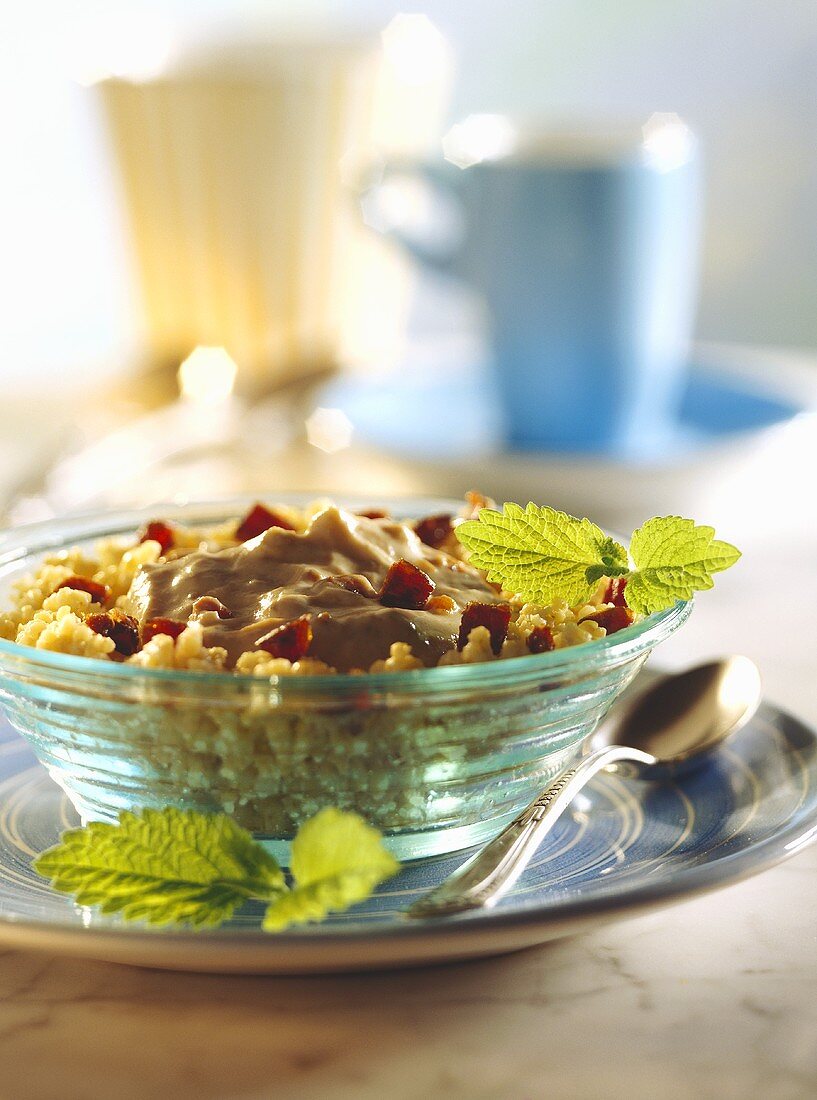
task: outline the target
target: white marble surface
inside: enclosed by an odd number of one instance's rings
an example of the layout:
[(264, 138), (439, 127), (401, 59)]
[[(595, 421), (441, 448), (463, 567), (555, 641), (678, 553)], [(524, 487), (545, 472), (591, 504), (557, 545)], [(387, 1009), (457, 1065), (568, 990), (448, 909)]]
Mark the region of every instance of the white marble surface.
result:
[[(27, 1100), (167, 1097), (200, 1098), (507, 1098), (712, 1100), (812, 1098), (817, 1089), (817, 845), (748, 882), (571, 940), (497, 959), (415, 971), (309, 979), (215, 977), (157, 972), (8, 951), (0, 953), (0, 1097)], [(710, 654), (743, 650), (760, 663), (769, 696), (805, 719), (817, 724), (817, 678), (812, 601), (817, 544), (817, 525), (812, 508), (785, 539), (759, 517), (721, 535), (741, 540), (744, 562), (701, 599), (688, 627), (664, 649), (664, 662), (677, 666)]]

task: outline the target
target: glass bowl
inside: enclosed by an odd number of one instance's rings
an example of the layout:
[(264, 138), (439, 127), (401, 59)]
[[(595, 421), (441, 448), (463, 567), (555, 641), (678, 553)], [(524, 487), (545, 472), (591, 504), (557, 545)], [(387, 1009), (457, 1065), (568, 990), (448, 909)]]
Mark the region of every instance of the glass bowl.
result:
[[(453, 851), (486, 840), (579, 756), (584, 741), (654, 648), (686, 620), (692, 605), (681, 603), (600, 641), (535, 655), (492, 662), (379, 674), (259, 678), (248, 675), (148, 669), (31, 648), (0, 640), (0, 705), (84, 819), (112, 820), (123, 810), (170, 805), (228, 814), (265, 841), (279, 857), (300, 822), (328, 804), (355, 811), (383, 831), (397, 857), (406, 859)], [(226, 500), (58, 519), (9, 531), (0, 537), (0, 600), (7, 607), (9, 585), (37, 567), (43, 556), (71, 546), (92, 546), (98, 539), (133, 535), (150, 517), (194, 525), (217, 524), (246, 511), (253, 499)], [(343, 499), (339, 503), (352, 508), (383, 507), (402, 519), (457, 510), (459, 503), (434, 499)], [(303, 506), (312, 496), (274, 493), (275, 500)]]

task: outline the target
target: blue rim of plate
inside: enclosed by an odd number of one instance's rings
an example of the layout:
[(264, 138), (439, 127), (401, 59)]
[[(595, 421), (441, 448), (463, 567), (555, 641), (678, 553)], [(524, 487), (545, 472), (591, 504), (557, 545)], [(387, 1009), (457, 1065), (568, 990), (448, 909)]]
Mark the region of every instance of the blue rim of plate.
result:
[[(687, 852), (692, 864), (664, 874), (660, 862), (639, 877), (625, 856), (618, 861), (620, 888), (600, 889), (598, 884), (606, 869), (602, 865), (583, 883), (588, 892), (574, 897), (559, 881), (548, 889), (566, 894), (560, 901), (521, 901), (525, 894), (542, 892), (523, 877), (513, 895), (498, 908), (442, 921), (410, 922), (401, 918), (377, 920), (377, 912), (358, 915), (354, 910), (324, 924), (270, 937), (250, 923), (258, 917), (251, 914), (239, 928), (234, 922), (216, 931), (163, 930), (123, 924), (114, 918), (95, 918), (90, 926), (71, 920), (38, 920), (0, 911), (0, 941), (43, 949), (62, 949), (70, 953), (112, 957), (105, 945), (136, 946), (144, 953), (161, 946), (162, 966), (172, 966), (172, 950), (196, 948), (201, 954), (223, 948), (260, 959), (259, 970), (268, 967), (263, 957), (288, 958), (296, 966), (298, 952), (321, 950), (324, 955), (344, 946), (394, 947), (400, 957), (380, 959), (372, 965), (405, 964), (405, 948), (434, 939), (444, 955), (448, 944), (455, 948), (451, 956), (468, 957), (470, 940), (494, 935), (496, 946), (477, 953), (497, 953), (580, 930), (585, 926), (680, 900), (742, 880), (790, 857), (817, 837), (817, 731), (770, 704), (764, 704), (757, 717), (704, 767), (674, 784), (650, 784), (617, 776), (601, 777), (591, 790), (586, 818), (583, 836), (590, 838), (608, 813), (614, 829), (619, 827), (604, 805), (616, 785), (633, 799), (645, 821), (663, 808), (675, 813), (667, 798), (686, 800), (698, 812), (694, 799), (707, 795), (715, 809), (730, 785), (736, 789), (734, 812), (750, 811), (729, 836), (719, 839), (696, 865), (696, 846)], [(407, 902), (434, 883), (465, 857), (461, 854), (410, 865), (379, 900), (400, 896)], [(39, 765), (28, 763), (9, 774), (8, 759), (30, 752), (8, 727), (0, 763), (2, 786), (30, 773), (56, 806), (56, 792)], [(554, 830), (554, 849), (545, 847), (531, 868), (559, 875), (558, 862), (571, 847), (569, 829), (581, 829), (573, 815), (561, 833)], [(399, 889), (401, 877), (419, 874), (425, 880), (421, 887)], [(764, 820), (763, 815), (775, 801), (786, 821)], [(753, 803), (740, 802), (740, 775), (753, 793)], [(527, 930), (531, 934), (510, 946), (502, 938)], [(7, 894), (6, 866), (0, 868), (0, 894)], [(355, 969), (366, 964), (359, 962), (326, 967)], [(660, 858), (682, 849), (674, 842)], [(207, 969), (180, 961), (180, 969)], [(625, 851), (633, 852), (643, 829)], [(71, 902), (54, 894), (69, 912)], [(60, 826), (68, 824), (62, 805)], [(752, 833), (744, 832), (750, 821), (756, 823)], [(780, 801), (791, 797), (791, 811)], [(765, 783), (765, 802), (759, 793)]]

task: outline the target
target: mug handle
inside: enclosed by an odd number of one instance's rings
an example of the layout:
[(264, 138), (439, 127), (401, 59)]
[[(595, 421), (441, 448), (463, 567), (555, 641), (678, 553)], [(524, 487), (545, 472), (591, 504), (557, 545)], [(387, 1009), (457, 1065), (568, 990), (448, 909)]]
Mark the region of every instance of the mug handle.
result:
[[(369, 228), (387, 238), (396, 241), (410, 256), (429, 269), (443, 274), (457, 274), (458, 263), (462, 255), (466, 232), (461, 170), (447, 163), (404, 161), (393, 161), (384, 165), (380, 179), (375, 183), (363, 183), (358, 189), (359, 205), (363, 219)], [(423, 226), (420, 218), (414, 221), (390, 219), (377, 210), (383, 194), (400, 179), (413, 183), (419, 182), (426, 187), (432, 198), (431, 224)], [(442, 239), (434, 242), (435, 232), (440, 232)]]

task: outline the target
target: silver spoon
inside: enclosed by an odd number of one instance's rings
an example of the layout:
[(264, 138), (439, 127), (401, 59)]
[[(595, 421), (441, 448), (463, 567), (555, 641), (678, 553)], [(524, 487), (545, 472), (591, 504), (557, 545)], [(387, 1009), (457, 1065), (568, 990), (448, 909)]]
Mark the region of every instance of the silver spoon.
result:
[(747, 722), (757, 710), (761, 695), (760, 675), (754, 663), (746, 657), (733, 656), (666, 677), (606, 720), (591, 739), (590, 750), (581, 761), (551, 784), (515, 820), (443, 882), (416, 901), (406, 912), (407, 917), (423, 919), (446, 916), (477, 908), (493, 906), (517, 881), (542, 841), (574, 797), (600, 769), (625, 761), (639, 765), (638, 772), (655, 779), (691, 765)]

